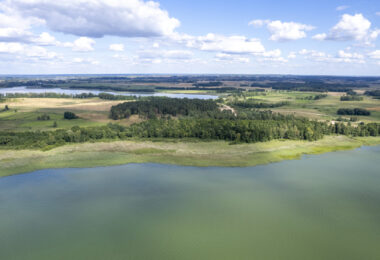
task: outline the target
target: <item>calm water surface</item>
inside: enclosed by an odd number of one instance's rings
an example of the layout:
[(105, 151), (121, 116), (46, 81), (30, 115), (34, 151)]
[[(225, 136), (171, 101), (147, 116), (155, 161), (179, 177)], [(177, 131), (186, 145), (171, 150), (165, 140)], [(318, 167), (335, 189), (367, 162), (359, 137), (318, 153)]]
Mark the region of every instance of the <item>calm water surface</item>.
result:
[(175, 98), (203, 99), (216, 99), (219, 97), (215, 95), (191, 94), (169, 93), (135, 93), (115, 92), (111, 92), (95, 90), (80, 89), (73, 89), (51, 88), (36, 88), (16, 87), (11, 88), (0, 88), (0, 94), (7, 95), (5, 94), (20, 93), (22, 94), (27, 93), (33, 93), (38, 94), (49, 93), (53, 93), (71, 95), (75, 95), (83, 93), (91, 93), (97, 95), (100, 93), (107, 93), (116, 95), (133, 96), (141, 97), (146, 96), (157, 96)]
[(86, 169), (70, 169), (44, 170), (26, 174), (0, 178), (0, 259), (42, 260), (47, 259), (187, 259), (191, 260), (208, 259), (300, 259), (304, 260), (317, 259), (380, 259), (380, 172), (379, 167), (380, 147), (365, 147), (356, 150), (303, 157), (303, 160), (287, 161), (263, 166), (244, 168), (206, 168), (186, 167), (151, 164), (133, 164), (121, 166)]

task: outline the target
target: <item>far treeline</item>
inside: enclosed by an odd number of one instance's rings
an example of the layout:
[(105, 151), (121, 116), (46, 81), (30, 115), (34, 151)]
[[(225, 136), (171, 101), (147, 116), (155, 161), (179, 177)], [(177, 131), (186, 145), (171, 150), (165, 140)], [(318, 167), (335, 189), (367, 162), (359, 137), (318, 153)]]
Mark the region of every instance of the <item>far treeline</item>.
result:
[(36, 149), (47, 149), (69, 143), (91, 142), (105, 140), (124, 140), (132, 138), (187, 138), (205, 140), (224, 140), (233, 143), (239, 143), (244, 142), (249, 143), (269, 141), (275, 139), (286, 139), (315, 141), (326, 135), (335, 134), (357, 136), (380, 136), (380, 124), (372, 123), (353, 126), (339, 122), (332, 124), (296, 117), (292, 115), (283, 115), (269, 111), (261, 111), (253, 109), (248, 109), (235, 115), (230, 111), (220, 111), (215, 101), (208, 100), (155, 98), (123, 103), (111, 108), (110, 116), (116, 120), (137, 114), (148, 120), (126, 127), (116, 124), (109, 124), (105, 126), (83, 128), (76, 126), (68, 130), (60, 129), (54, 131), (18, 132), (0, 132), (0, 148), (8, 149), (12, 148), (17, 149), (31, 148)]
[(118, 95), (116, 95), (108, 93), (98, 93), (100, 94), (84, 93), (71, 95), (56, 93), (52, 93), (48, 92), (46, 93), (9, 93), (5, 95), (0, 94), (0, 100), (4, 100), (7, 98), (68, 98), (81, 99), (98, 98), (106, 100), (133, 100), (137, 98), (136, 96)]

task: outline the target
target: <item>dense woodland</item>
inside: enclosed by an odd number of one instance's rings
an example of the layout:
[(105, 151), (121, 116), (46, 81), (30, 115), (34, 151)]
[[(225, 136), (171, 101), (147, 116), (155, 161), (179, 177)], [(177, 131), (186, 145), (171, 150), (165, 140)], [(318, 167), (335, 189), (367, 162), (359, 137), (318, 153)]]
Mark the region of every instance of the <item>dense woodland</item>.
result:
[[(332, 124), (310, 120), (305, 118), (299, 118), (292, 115), (283, 115), (269, 111), (262, 111), (254, 109), (240, 109), (236, 115), (229, 111), (220, 111), (216, 102), (211, 100), (156, 98), (123, 103), (113, 107), (110, 112), (111, 117), (115, 119), (124, 118), (130, 115), (137, 114), (148, 119), (140, 123), (136, 123), (128, 127), (121, 126), (117, 124), (109, 124), (105, 126), (83, 128), (76, 126), (70, 129), (60, 129), (52, 131), (6, 132), (0, 132), (0, 148), (40, 148), (47, 149), (69, 143), (91, 142), (102, 140), (123, 140), (131, 138), (187, 138), (205, 140), (223, 140), (235, 143), (247, 142), (245, 143), (261, 142), (278, 139), (307, 140), (311, 141), (319, 139), (326, 135), (336, 134), (358, 136), (380, 136), (380, 124), (375, 123), (363, 124), (356, 126), (351, 126), (350, 121), (346, 124), (342, 122)], [(68, 119), (74, 119), (77, 115), (66, 112)]]
[(141, 123), (135, 124), (130, 127), (125, 127), (115, 124), (110, 124), (106, 126), (82, 128), (76, 126), (69, 130), (60, 129), (55, 131), (19, 132), (0, 132), (0, 148), (42, 148), (46, 149), (70, 143), (75, 143), (99, 141), (104, 140), (123, 140), (131, 138), (195, 138), (205, 140), (224, 140), (237, 143), (244, 142), (250, 143), (267, 141), (275, 139), (283, 139), (306, 140), (313, 141), (321, 138), (325, 135), (334, 134), (360, 136), (380, 136), (380, 124), (372, 123), (355, 127), (341, 123), (330, 125), (322, 122), (310, 121), (306, 119), (282, 120), (237, 120), (215, 119), (182, 119), (178, 120), (166, 119), (153, 119)]
[(173, 116), (182, 115), (187, 116), (193, 113), (211, 111), (217, 110), (217, 105), (214, 101), (210, 100), (192, 99), (183, 99), (160, 97), (153, 97), (146, 100), (141, 100), (133, 102), (126, 102), (112, 107), (110, 112), (110, 116), (113, 120), (127, 118), (132, 115), (140, 115), (144, 116), (148, 118), (154, 118), (158, 115), (169, 115)]
[(266, 109), (269, 108), (273, 108), (285, 106), (290, 104), (290, 102), (284, 101), (272, 103), (256, 101), (254, 100), (249, 100), (247, 101), (238, 101), (230, 103), (230, 105), (234, 107), (247, 108), (262, 108)]

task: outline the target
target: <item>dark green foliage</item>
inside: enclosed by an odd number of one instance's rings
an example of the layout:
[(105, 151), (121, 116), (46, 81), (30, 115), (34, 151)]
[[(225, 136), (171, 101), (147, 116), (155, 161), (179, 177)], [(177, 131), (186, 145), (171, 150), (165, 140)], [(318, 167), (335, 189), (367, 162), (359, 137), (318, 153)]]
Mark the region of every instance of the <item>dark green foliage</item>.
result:
[(374, 90), (370, 91), (366, 91), (365, 94), (366, 95), (371, 96), (375, 98), (380, 98), (380, 90)]
[(50, 116), (48, 114), (44, 114), (42, 115), (37, 117), (37, 120), (42, 121), (46, 121), (50, 120)]
[(223, 84), (222, 82), (218, 81), (214, 82), (200, 82), (193, 84), (193, 86), (200, 87), (209, 87), (222, 86)]
[(329, 91), (338, 92), (346, 92), (355, 88), (365, 88), (369, 86), (366, 84), (334, 83), (328, 83), (321, 80), (308, 80), (302, 83), (296, 82), (276, 82), (264, 84), (260, 83), (251, 85), (254, 86), (259, 86), (265, 88), (271, 88), (277, 90), (281, 90), (302, 91), (310, 91), (325, 92)]
[(369, 116), (371, 114), (368, 110), (360, 108), (348, 109), (350, 108), (340, 108), (342, 109), (338, 109), (337, 114), (340, 115), (348, 115), (365, 116)]
[(78, 117), (75, 113), (67, 111), (65, 112), (64, 113), (64, 119), (66, 119), (70, 120), (77, 119)]
[(101, 93), (97, 96), (101, 99), (108, 100), (133, 100), (137, 98), (133, 96), (116, 95), (111, 94), (107, 93)]
[(307, 100), (319, 100), (327, 97), (329, 95), (325, 94), (320, 94), (316, 95), (313, 95), (301, 98), (298, 99)]
[(173, 116), (182, 115), (187, 116), (194, 112), (198, 112), (213, 111), (217, 110), (217, 106), (216, 102), (211, 100), (191, 99), (180, 99), (161, 97), (152, 97), (145, 100), (141, 100), (133, 102), (126, 102), (112, 107), (110, 113), (110, 117), (115, 120), (125, 118), (127, 118), (131, 115), (136, 115), (136, 114), (150, 118), (154, 118), (158, 115), (169, 115)]
[(258, 102), (253, 100), (248, 100), (250, 101), (239, 101), (229, 104), (235, 107), (246, 108), (273, 108), (285, 106), (290, 104), (289, 102), (285, 101), (273, 103)]
[(149, 120), (126, 128), (120, 125), (112, 124), (105, 126), (84, 128), (75, 126), (68, 130), (63, 129), (42, 132), (38, 131), (34, 132), (0, 132), (0, 148), (18, 148), (22, 149), (27, 148), (50, 148), (70, 143), (77, 143), (98, 141), (105, 140), (124, 140), (130, 138), (194, 138), (206, 140), (224, 140), (234, 142), (261, 142), (276, 139), (283, 139), (306, 140), (313, 141), (321, 138), (325, 135), (332, 134), (336, 134), (358, 136), (380, 136), (380, 124), (374, 123), (364, 124), (354, 127), (339, 122), (334, 125), (330, 125), (322, 122), (312, 121), (305, 119), (288, 119), (284, 118), (283, 120), (241, 120), (211, 119)]
[(362, 101), (363, 99), (363, 97), (356, 95), (345, 95), (340, 97), (340, 101)]

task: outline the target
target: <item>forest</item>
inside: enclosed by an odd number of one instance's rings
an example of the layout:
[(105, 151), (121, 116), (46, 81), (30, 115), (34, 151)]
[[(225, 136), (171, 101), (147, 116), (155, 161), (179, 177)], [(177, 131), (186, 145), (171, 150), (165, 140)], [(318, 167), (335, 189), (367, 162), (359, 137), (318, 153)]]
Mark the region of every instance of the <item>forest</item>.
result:
[(182, 115), (186, 116), (192, 113), (196, 112), (215, 111), (218, 107), (215, 101), (210, 100), (192, 99), (180, 99), (176, 98), (156, 97), (152, 97), (145, 100), (140, 100), (132, 102), (126, 102), (112, 107), (110, 113), (110, 117), (115, 120), (118, 119), (127, 118), (132, 115), (136, 115), (136, 114), (150, 118), (154, 118), (158, 115), (169, 115), (173, 116)]

